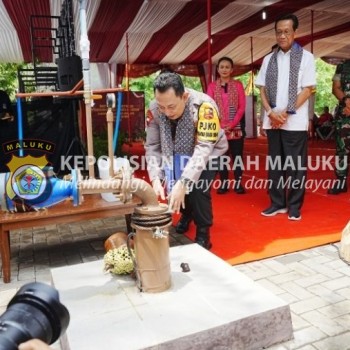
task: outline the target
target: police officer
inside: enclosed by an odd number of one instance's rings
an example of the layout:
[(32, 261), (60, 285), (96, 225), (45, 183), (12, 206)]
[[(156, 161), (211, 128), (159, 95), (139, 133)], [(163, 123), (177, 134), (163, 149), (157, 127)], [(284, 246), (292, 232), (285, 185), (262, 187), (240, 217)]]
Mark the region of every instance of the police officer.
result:
[(336, 154), (337, 159), (335, 172), (337, 179), (332, 187), (328, 190), (328, 194), (335, 195), (342, 193), (347, 192), (347, 179), (349, 167), (348, 164), (348, 156), (350, 149), (350, 115), (348, 111), (347, 103), (349, 103), (347, 97), (350, 97), (350, 60), (346, 60), (337, 66), (333, 79), (332, 90), (333, 95), (338, 99), (339, 103), (337, 107), (334, 120), (335, 126)]
[(224, 154), (228, 148), (228, 144), (225, 134), (221, 129), (216, 104), (208, 95), (184, 87), (182, 80), (178, 74), (171, 72), (163, 72), (154, 80), (154, 89), (155, 99), (150, 104), (148, 115), (147, 137), (145, 146), (148, 172), (153, 188), (158, 196), (164, 200), (166, 191), (170, 211), (182, 214), (180, 220), (176, 226), (176, 232), (184, 233), (188, 230), (190, 222), (193, 220), (196, 226), (196, 233), (195, 242), (207, 249), (211, 249), (210, 231), (213, 221), (210, 187), (215, 177), (217, 170), (213, 165), (213, 160)]

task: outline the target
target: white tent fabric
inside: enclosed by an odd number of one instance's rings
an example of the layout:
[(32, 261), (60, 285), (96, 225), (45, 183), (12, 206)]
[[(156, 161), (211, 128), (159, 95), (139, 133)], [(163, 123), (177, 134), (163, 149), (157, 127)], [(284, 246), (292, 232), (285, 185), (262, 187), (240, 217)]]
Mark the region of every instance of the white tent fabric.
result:
[[(87, 21), (88, 33), (91, 45), (91, 62), (114, 63), (126, 63), (128, 58), (130, 64), (205, 64), (208, 60), (207, 44), (208, 40), (207, 0), (87, 0)], [(314, 53), (316, 57), (331, 57), (338, 60), (350, 57), (350, 1), (336, 0), (211, 0), (211, 46), (213, 63), (223, 55), (232, 57), (237, 66), (258, 66), (263, 56), (267, 54), (275, 42), (274, 21), (280, 13), (293, 12), (299, 17), (300, 23), (297, 38), (303, 46)], [(33, 60), (30, 50), (30, 15), (46, 15), (59, 16), (63, 0), (0, 0), (0, 62), (20, 62)], [(79, 55), (80, 26), (79, 21), (79, 0), (73, 0), (76, 48)], [(43, 61), (49, 56), (52, 63), (56, 58), (52, 51), (37, 59)], [(57, 19), (52, 19), (52, 27), (57, 26)], [(262, 19), (262, 10), (266, 11), (266, 20)]]

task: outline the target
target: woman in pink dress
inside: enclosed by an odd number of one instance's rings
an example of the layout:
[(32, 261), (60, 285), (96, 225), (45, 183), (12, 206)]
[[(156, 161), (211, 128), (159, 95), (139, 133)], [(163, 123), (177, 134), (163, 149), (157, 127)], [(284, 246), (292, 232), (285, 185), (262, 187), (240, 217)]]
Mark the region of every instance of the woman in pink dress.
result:
[[(218, 106), (221, 119), (221, 128), (224, 129), (229, 143), (228, 155), (232, 156), (234, 178), (233, 187), (234, 191), (238, 194), (244, 194), (245, 190), (242, 183), (243, 167), (243, 151), (245, 132), (244, 127), (245, 123), (244, 116), (245, 112), (246, 100), (243, 84), (239, 81), (232, 78), (233, 68), (233, 60), (228, 57), (223, 57), (219, 59), (217, 66), (218, 79), (210, 83), (208, 87), (207, 94), (214, 99)], [(231, 182), (229, 179), (228, 167), (224, 165), (219, 170), (221, 185), (217, 192), (219, 195), (228, 192)]]

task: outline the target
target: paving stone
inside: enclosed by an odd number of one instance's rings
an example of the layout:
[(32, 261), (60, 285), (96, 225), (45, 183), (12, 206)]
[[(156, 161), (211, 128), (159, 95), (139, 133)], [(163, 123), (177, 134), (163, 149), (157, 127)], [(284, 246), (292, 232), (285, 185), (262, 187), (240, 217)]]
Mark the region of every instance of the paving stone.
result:
[(334, 322), (335, 321), (344, 327), (349, 331), (350, 331), (350, 314), (346, 314), (338, 317), (333, 318)]
[(316, 296), (296, 302), (290, 305), (291, 310), (299, 315), (309, 311), (323, 307), (328, 304), (329, 304), (321, 298), (317, 296)]
[(315, 271), (311, 268), (299, 262), (293, 262), (288, 265), (289, 268), (294, 271), (298, 273), (303, 276), (310, 276), (315, 274)]
[(268, 259), (268, 260), (262, 262), (266, 267), (280, 274), (290, 272), (291, 269), (290, 266), (286, 266), (285, 264), (279, 262), (272, 259)]
[(346, 265), (343, 264), (343, 267), (339, 268), (337, 271), (345, 275), (350, 276), (350, 266)]
[[(288, 349), (298, 349), (301, 347), (305, 346), (312, 345), (318, 341), (325, 339), (327, 336), (326, 334), (317, 328), (313, 326), (308, 327), (294, 332), (294, 337), (293, 341), (289, 342)], [(337, 349), (335, 348), (330, 348), (327, 350), (335, 350)], [(340, 350), (339, 347), (337, 350)]]
[(335, 258), (339, 257), (339, 250), (338, 246), (331, 244), (323, 246), (317, 248), (316, 250), (320, 252), (323, 255), (331, 257), (332, 259)]
[(51, 276), (49, 270), (45, 269), (47, 270), (44, 270), (36, 271), (35, 276), (35, 280), (38, 281), (47, 281), (44, 283), (51, 284)]
[(84, 233), (84, 228), (77, 226), (76, 227), (72, 227), (71, 229), (71, 233), (73, 234)]
[(350, 348), (350, 332), (346, 332), (346, 333), (333, 337), (326, 338), (321, 341), (315, 342), (315, 347), (319, 350), (349, 350)]
[(298, 348), (298, 350), (315, 350), (316, 348), (312, 345), (308, 344), (310, 345), (301, 346), (303, 347)]
[(334, 291), (340, 289), (350, 286), (350, 276), (346, 276), (341, 278), (335, 279), (321, 283), (321, 285), (329, 289)]
[(310, 286), (321, 283), (321, 282), (328, 281), (329, 279), (329, 277), (324, 275), (320, 273), (315, 273), (314, 275), (306, 277), (299, 278), (294, 282), (304, 288), (310, 287)]
[(321, 265), (326, 263), (332, 261), (331, 257), (318, 254), (316, 256), (312, 256), (307, 259), (305, 259), (301, 262), (304, 264), (308, 266)]
[(35, 271), (33, 267), (31, 268), (25, 268), (20, 270), (18, 274), (18, 280), (21, 281), (25, 282), (26, 281), (33, 281), (31, 280), (35, 279)]
[[(315, 295), (322, 297), (322, 299), (334, 304), (341, 301), (345, 299), (344, 295), (339, 294), (339, 291), (336, 293), (325, 287), (322, 285), (316, 284), (307, 288), (307, 290)], [(349, 292), (350, 294), (350, 288), (349, 290), (348, 294)]]
[(313, 294), (309, 292), (309, 291), (302, 287), (301, 287), (293, 281), (288, 281), (290, 282), (280, 284), (281, 289), (282, 288), (290, 294), (294, 295), (297, 299), (302, 300), (306, 299), (314, 297), (313, 296)]
[(298, 299), (295, 295), (285, 292), (286, 293), (279, 294), (279, 297), (285, 301), (289, 304), (291, 304), (299, 301), (301, 299)]
[(339, 273), (341, 268), (342, 269), (347, 266), (350, 267), (347, 265), (341, 260), (337, 258), (334, 260), (329, 262), (324, 265), (325, 266), (328, 268), (330, 268), (338, 271)]
[(283, 264), (289, 264), (291, 263), (300, 261), (305, 259), (306, 257), (306, 255), (302, 253), (293, 253), (283, 256), (274, 258), (276, 259), (274, 260)]
[(310, 326), (310, 323), (298, 315), (293, 312), (291, 312), (291, 315), (293, 327), (294, 333), (297, 329), (298, 330), (306, 328)]
[(308, 321), (308, 322), (316, 327), (325, 333), (330, 336), (334, 336), (347, 331), (347, 328), (341, 325), (337, 322), (333, 320), (321, 313), (316, 310), (312, 310), (312, 311), (304, 313), (303, 313), (301, 317)]
[[(265, 288), (269, 290), (275, 294), (275, 295), (279, 295), (280, 294), (285, 293), (286, 290), (285, 290), (279, 286), (271, 282), (267, 279), (261, 279), (257, 282)], [(240, 271), (243, 273), (245, 272)]]
[(345, 288), (337, 290), (337, 294), (338, 294), (342, 296), (347, 299), (350, 299), (350, 286), (349, 288)]
[(273, 276), (270, 277), (269, 280), (276, 284), (280, 284), (285, 283), (289, 281), (293, 281), (302, 277), (304, 276), (299, 273), (294, 271), (293, 271)]
[(330, 258), (326, 257), (321, 257), (325, 259), (317, 258), (317, 259), (323, 261), (321, 260), (326, 260), (322, 262), (321, 262), (314, 259), (310, 259), (300, 262), (304, 264), (314, 270), (318, 273), (325, 275), (326, 277), (333, 278), (338, 278), (342, 277), (342, 274), (331, 268), (325, 267), (325, 263), (330, 261)]
[(350, 300), (346, 300), (344, 301), (338, 302), (338, 303), (323, 307), (319, 308), (319, 311), (325, 315), (331, 318), (333, 318), (350, 313)]

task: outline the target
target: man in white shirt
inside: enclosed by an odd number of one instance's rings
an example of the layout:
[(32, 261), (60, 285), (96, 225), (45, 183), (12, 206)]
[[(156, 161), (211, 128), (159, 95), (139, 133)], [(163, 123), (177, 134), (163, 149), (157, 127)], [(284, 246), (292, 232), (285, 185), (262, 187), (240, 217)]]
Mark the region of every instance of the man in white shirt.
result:
[(288, 213), (289, 220), (301, 220), (300, 210), (304, 201), (307, 160), (307, 133), (309, 120), (308, 115), (308, 100), (316, 83), (315, 61), (313, 55), (301, 47), (294, 41), (299, 23), (297, 17), (293, 14), (286, 14), (277, 19), (275, 23), (275, 28), (278, 50), (267, 55), (264, 59), (255, 83), (260, 87), (261, 99), (265, 112), (263, 122), (263, 127), (266, 131), (268, 139), (268, 163), (269, 192), (271, 203), (269, 207), (260, 213), (264, 216), (274, 216), (281, 213)]

